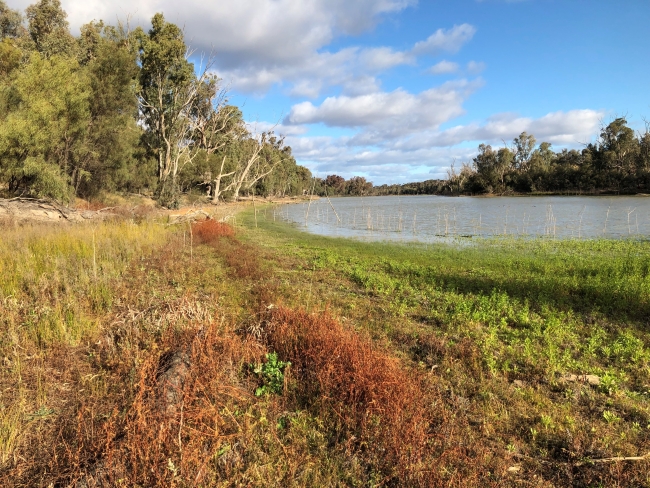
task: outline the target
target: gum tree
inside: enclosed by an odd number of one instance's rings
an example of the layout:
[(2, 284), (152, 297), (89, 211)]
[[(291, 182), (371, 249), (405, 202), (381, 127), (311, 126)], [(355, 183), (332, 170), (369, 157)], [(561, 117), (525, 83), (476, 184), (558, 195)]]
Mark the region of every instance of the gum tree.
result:
[(214, 82), (205, 69), (199, 77), (195, 76), (194, 65), (187, 60), (191, 54), (185, 43), (182, 30), (174, 24), (165, 21), (163, 14), (159, 13), (152, 18), (152, 27), (147, 34), (139, 27), (134, 33), (140, 66), (138, 100), (141, 120), (146, 130), (144, 141), (150, 151), (157, 159), (158, 186), (156, 196), (161, 204), (172, 207), (177, 206), (179, 189), (177, 178), (180, 170), (194, 158), (199, 147), (192, 139), (193, 126), (191, 122), (192, 114), (196, 109), (200, 97), (206, 93), (205, 83), (210, 84)]

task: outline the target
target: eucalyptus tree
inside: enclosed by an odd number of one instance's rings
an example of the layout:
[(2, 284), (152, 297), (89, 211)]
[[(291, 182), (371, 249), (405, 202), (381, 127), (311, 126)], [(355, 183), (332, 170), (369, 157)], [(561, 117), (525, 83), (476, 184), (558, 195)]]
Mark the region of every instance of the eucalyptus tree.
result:
[(513, 140), (514, 146), (513, 162), (516, 169), (521, 172), (526, 172), (530, 166), (530, 160), (536, 144), (536, 140), (534, 136), (523, 131), (520, 135)]
[(26, 15), (28, 22), (28, 31), (31, 38), (37, 51), (46, 57), (57, 55), (70, 56), (74, 56), (77, 46), (74, 38), (69, 31), (69, 25), (67, 21), (67, 14), (62, 8), (59, 0), (40, 0), (39, 2), (29, 6), (26, 10)]
[(14, 39), (24, 35), (25, 30), (23, 26), (23, 16), (19, 11), (10, 9), (4, 1), (0, 0), (0, 39)]
[(633, 130), (627, 126), (627, 120), (624, 118), (617, 118), (601, 130), (599, 143), (601, 155), (601, 165), (604, 169), (617, 171), (625, 175), (633, 172), (635, 168), (635, 164), (640, 148), (638, 141)]
[(146, 130), (144, 140), (146, 145), (158, 160), (158, 187), (155, 194), (163, 205), (178, 206), (178, 175), (185, 165), (191, 162), (197, 154), (198, 145), (192, 139), (193, 126), (190, 120), (196, 108), (199, 97), (206, 93), (205, 84), (213, 83), (206, 69), (197, 77), (194, 70), (194, 66), (188, 59), (191, 54), (185, 43), (182, 30), (174, 24), (165, 21), (163, 14), (158, 13), (151, 19), (152, 27), (146, 34), (140, 27), (134, 32), (140, 68), (138, 79), (139, 84), (138, 97), (141, 120)]
[(284, 143), (284, 139), (277, 139), (272, 132), (263, 132), (256, 136), (249, 136), (240, 142), (244, 150), (243, 150), (237, 163), (237, 167), (231, 184), (228, 189), (232, 189), (234, 201), (238, 200), (242, 189), (250, 190), (260, 180), (272, 172), (281, 161), (276, 159), (265, 157), (263, 150), (268, 149), (268, 145), (273, 149), (281, 149)]

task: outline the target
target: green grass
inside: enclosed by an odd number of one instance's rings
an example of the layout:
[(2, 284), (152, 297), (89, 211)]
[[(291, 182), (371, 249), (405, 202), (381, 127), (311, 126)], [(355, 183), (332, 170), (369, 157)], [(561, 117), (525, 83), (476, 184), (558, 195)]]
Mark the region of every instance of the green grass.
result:
[[(108, 222), (95, 226), (6, 229), (0, 244), (0, 381), (0, 479), (21, 487), (43, 482), (66, 485), (100, 460), (129, 460), (132, 472), (112, 471), (144, 485), (192, 486), (201, 471), (207, 486), (361, 486), (400, 485), (400, 478), (391, 478), (379, 445), (373, 450), (351, 434), (355, 423), (320, 408), (338, 399), (318, 396), (318, 385), (297, 383), (311, 376), (293, 368), (299, 361), (277, 355), (277, 365), (293, 361), (282, 373), (264, 378), (252, 371), (274, 352), (263, 340), (269, 302), (310, 312), (305, 318), (323, 326), (335, 320), (373, 346), (421, 394), (434, 437), (441, 459), (426, 463), (443, 486), (598, 486), (642, 486), (650, 483), (649, 461), (592, 464), (591, 460), (619, 456), (639, 456), (650, 452), (649, 242), (629, 241), (484, 240), (468, 246), (372, 243), (310, 235), (290, 225), (265, 219), (259, 208), (256, 223), (251, 209), (238, 214), (236, 239), (216, 237), (205, 246), (184, 227), (167, 227), (151, 222)], [(191, 350), (193, 379), (184, 414), (163, 422), (156, 417), (157, 375), (166, 353)], [(326, 360), (320, 367), (352, 392), (362, 383), (347, 371), (328, 371)], [(566, 374), (599, 376), (599, 385), (563, 380)], [(270, 395), (254, 396), (267, 378), (275, 381)], [(331, 354), (343, 351), (331, 334)], [(337, 356), (330, 364), (351, 365)]]
[(308, 235), (284, 224), (261, 222), (260, 227), (265, 234), (254, 239), (282, 249), (301, 259), (306, 272), (318, 276), (333, 273), (351, 288), (362, 291), (364, 297), (380, 305), (383, 313), (395, 318), (404, 317), (444, 335), (470, 338), (480, 345), (492, 372), (531, 374), (542, 373), (551, 381), (555, 373), (564, 372), (604, 374), (629, 379), (630, 388), (648, 383), (649, 360), (647, 320), (650, 315), (650, 243), (635, 241), (605, 241), (489, 240), (470, 246), (366, 243)]
[[(242, 220), (250, 229), (248, 238), (270, 249), (277, 257), (288, 304), (319, 310), (327, 308), (422, 369), (435, 373), (453, 394), (469, 399), (470, 416), (485, 427), (489, 440), (536, 459), (539, 470), (544, 462), (569, 462), (584, 458), (643, 455), (650, 451), (650, 329), (650, 245), (649, 241), (493, 239), (475, 242), (469, 246), (373, 243), (310, 235), (293, 226), (259, 219), (256, 229), (249, 220)], [(566, 374), (599, 376), (599, 386), (562, 380)], [(466, 346), (478, 352), (479, 364), (469, 355), (458, 351)]]

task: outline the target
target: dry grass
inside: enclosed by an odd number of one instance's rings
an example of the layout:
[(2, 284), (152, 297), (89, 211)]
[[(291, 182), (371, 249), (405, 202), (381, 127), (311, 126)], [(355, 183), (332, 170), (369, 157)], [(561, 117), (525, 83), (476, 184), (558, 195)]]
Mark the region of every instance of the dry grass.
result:
[(222, 237), (231, 237), (235, 235), (234, 229), (230, 225), (210, 219), (205, 221), (192, 224), (192, 231), (198, 242), (207, 244), (214, 243)]
[[(0, 428), (1, 455), (0, 482), (3, 486), (459, 486), (643, 486), (648, 462), (585, 464), (568, 451), (593, 457), (600, 439), (573, 428), (570, 445), (561, 435), (560, 392), (549, 398), (551, 388), (516, 387), (489, 368), (480, 345), (468, 338), (438, 335), (429, 324), (415, 324), (405, 317), (395, 318), (379, 298), (357, 291), (351, 301), (350, 285), (323, 271), (316, 273), (300, 259), (245, 241), (250, 234), (211, 220), (170, 231), (152, 224), (104, 223), (94, 228), (47, 229), (27, 228), (9, 234), (15, 245), (0, 243), (0, 262), (8, 272), (0, 285), (3, 310)], [(281, 361), (290, 361), (282, 394), (253, 395), (265, 380), (253, 372), (269, 352), (276, 352)], [(350, 308), (325, 307), (323, 296), (336, 297), (339, 292)], [(588, 388), (580, 389), (580, 408), (594, 408)], [(540, 428), (539, 411), (553, 413), (548, 429)], [(313, 296), (313, 314), (304, 311), (308, 286)], [(364, 324), (369, 334), (358, 332), (355, 324)], [(390, 319), (392, 329), (380, 329)]]
[(438, 446), (432, 433), (436, 424), (443, 422), (443, 418), (433, 419), (436, 413), (426, 409), (427, 402), (432, 403), (431, 395), (424, 392), (415, 377), (404, 370), (396, 359), (373, 347), (370, 341), (361, 337), (353, 330), (346, 328), (327, 314), (313, 314), (280, 307), (272, 309), (265, 331), (269, 348), (278, 352), (281, 358), (291, 361), (292, 394), (298, 405), (312, 409), (320, 418), (328, 419), (339, 437), (337, 441), (345, 444), (350, 451), (360, 453), (382, 474), (384, 483), (390, 480), (416, 485), (427, 486), (434, 478), (435, 468), (426, 462)]

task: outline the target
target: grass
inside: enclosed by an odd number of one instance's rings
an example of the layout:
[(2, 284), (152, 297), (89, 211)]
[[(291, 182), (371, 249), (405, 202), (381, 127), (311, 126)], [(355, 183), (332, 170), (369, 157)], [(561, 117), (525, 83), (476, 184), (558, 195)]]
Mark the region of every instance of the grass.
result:
[[(624, 465), (630, 479), (613, 473), (623, 465), (586, 467), (581, 460), (618, 456), (640, 456), (650, 452), (650, 356), (648, 326), (650, 311), (649, 243), (645, 241), (572, 241), (508, 239), (487, 240), (472, 246), (367, 243), (308, 235), (284, 224), (258, 220), (258, 236), (250, 236), (282, 255), (283, 281), (293, 289), (290, 306), (308, 305), (312, 311), (325, 309), (365, 333), (426, 375), (436, 375), (436, 386), (461, 402), (467, 423), (484, 431), (480, 440), (514, 464), (522, 461), (526, 469), (558, 484), (588, 485), (598, 483), (648, 483), (648, 461)], [(594, 387), (580, 381), (565, 381), (566, 374), (598, 376), (600, 383)]]
[[(107, 222), (92, 226), (5, 228), (0, 246), (0, 357), (0, 481), (6, 486), (286, 486), (644, 486), (650, 483), (650, 460), (599, 462), (603, 458), (641, 456), (650, 451), (650, 354), (648, 338), (650, 243), (635, 241), (490, 240), (467, 246), (366, 243), (309, 235), (251, 209), (238, 215), (236, 228), (213, 221), (170, 228), (152, 220)], [(272, 386), (255, 396), (270, 380), (255, 371), (272, 371)], [(579, 380), (588, 373), (598, 384)]]

